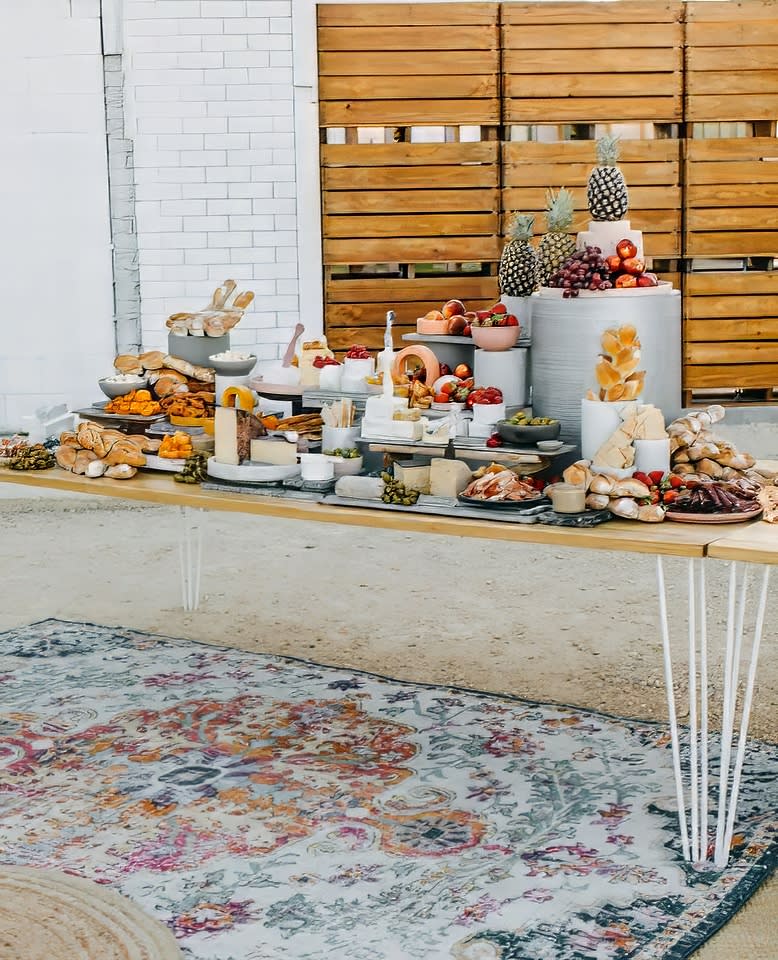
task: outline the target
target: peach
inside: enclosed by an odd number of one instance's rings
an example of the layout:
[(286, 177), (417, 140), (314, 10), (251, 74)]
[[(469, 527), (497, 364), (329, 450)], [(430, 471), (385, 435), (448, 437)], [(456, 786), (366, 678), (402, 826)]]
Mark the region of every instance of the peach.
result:
[(466, 310), (465, 306), (460, 300), (450, 300), (442, 306), (442, 313), (445, 319), (449, 319), (455, 316), (460, 316), (465, 314)]

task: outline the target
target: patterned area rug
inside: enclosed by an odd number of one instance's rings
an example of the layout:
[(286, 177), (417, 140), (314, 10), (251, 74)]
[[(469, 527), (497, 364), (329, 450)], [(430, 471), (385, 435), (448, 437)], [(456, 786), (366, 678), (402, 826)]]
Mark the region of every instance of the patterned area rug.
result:
[(678, 847), (670, 746), (663, 726), (463, 690), (411, 684), (285, 658), (259, 655), (87, 624), (49, 620), (0, 635), (0, 861), (59, 870), (112, 886), (173, 930), (185, 956), (199, 960), (502, 960), (677, 960), (690, 954), (738, 909), (774, 866), (777, 849), (778, 746), (753, 743), (744, 783), (733, 863), (724, 871), (695, 871), (682, 863)]

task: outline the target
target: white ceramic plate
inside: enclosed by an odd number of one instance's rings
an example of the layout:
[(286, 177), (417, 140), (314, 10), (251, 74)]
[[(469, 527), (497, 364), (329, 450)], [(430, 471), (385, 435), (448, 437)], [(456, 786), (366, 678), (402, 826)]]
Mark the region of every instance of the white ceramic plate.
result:
[(235, 465), (222, 463), (211, 457), (208, 461), (207, 470), (209, 475), (215, 478), (237, 482), (276, 482), (295, 477), (300, 475), (300, 465), (247, 464)]

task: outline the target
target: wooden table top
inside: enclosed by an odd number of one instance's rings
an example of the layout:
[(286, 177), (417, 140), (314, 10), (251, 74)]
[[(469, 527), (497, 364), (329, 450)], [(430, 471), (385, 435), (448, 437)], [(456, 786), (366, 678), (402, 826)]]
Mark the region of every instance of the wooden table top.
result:
[(569, 547), (689, 557), (709, 556), (766, 563), (778, 563), (778, 528), (759, 521), (738, 525), (733, 529), (714, 524), (651, 523), (617, 520), (592, 528), (558, 527), (540, 524), (509, 524), (480, 520), (326, 505), (318, 502), (205, 490), (199, 486), (176, 483), (171, 474), (144, 472), (129, 480), (91, 479), (54, 468), (37, 472), (1, 471), (0, 481), (32, 488), (43, 488), (157, 504), (271, 516), (283, 518), (413, 532)]

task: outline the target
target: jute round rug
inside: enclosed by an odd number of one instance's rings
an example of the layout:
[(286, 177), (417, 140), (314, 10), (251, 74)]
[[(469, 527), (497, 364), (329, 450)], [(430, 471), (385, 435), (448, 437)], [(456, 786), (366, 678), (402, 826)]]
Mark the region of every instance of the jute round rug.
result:
[(183, 955), (169, 930), (115, 891), (89, 881), (53, 871), (0, 866), (0, 960), (163, 960), (181, 960)]

